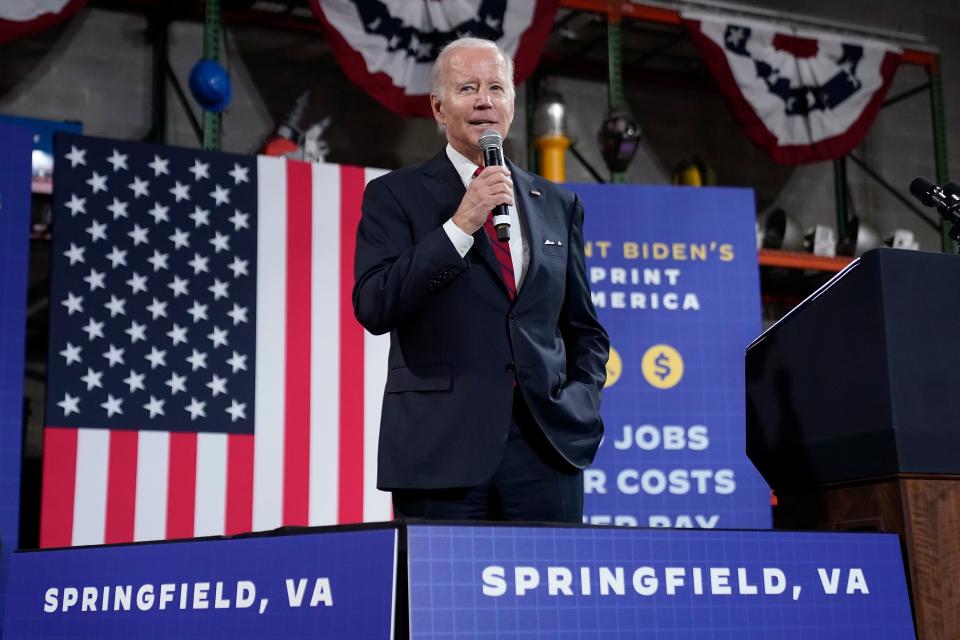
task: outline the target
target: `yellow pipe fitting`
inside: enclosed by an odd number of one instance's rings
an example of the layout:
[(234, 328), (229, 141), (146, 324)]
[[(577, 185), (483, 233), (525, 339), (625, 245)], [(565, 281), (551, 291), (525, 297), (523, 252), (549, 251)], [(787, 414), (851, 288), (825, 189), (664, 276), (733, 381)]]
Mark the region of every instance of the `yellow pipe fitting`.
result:
[(565, 152), (572, 142), (569, 138), (561, 134), (550, 134), (536, 138), (535, 145), (540, 155), (540, 173), (546, 178), (556, 183), (565, 183)]

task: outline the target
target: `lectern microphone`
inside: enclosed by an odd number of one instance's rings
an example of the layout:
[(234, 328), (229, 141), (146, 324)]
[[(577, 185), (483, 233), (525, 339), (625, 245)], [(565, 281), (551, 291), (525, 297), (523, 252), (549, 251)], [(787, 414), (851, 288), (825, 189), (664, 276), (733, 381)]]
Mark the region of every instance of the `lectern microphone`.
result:
[(936, 208), (945, 221), (953, 223), (956, 227), (949, 233), (954, 240), (960, 240), (960, 185), (952, 182), (947, 182), (942, 187), (923, 177), (915, 177), (909, 185), (910, 192), (925, 206)]

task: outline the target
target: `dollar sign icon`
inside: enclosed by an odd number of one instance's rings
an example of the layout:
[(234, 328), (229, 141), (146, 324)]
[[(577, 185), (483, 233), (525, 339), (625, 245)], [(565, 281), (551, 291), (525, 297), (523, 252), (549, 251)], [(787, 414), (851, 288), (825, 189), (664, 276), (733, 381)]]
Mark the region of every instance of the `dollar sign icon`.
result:
[(606, 364), (606, 380), (603, 388), (607, 388), (614, 385), (620, 378), (622, 371), (622, 360), (618, 352), (611, 345), (608, 360)]
[(668, 356), (661, 351), (654, 360), (654, 374), (662, 381), (666, 379), (671, 373), (670, 361)]
[(647, 349), (642, 358), (641, 365), (643, 376), (650, 385), (659, 389), (668, 389), (677, 385), (683, 377), (684, 369), (684, 363), (682, 357), (678, 351), (670, 345), (662, 344), (656, 344)]

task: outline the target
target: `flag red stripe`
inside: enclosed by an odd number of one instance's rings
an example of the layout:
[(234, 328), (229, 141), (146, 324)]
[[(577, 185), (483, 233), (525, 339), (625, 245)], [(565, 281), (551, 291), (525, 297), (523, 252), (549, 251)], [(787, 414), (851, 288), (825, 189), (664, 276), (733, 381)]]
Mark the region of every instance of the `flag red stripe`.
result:
[(74, 429), (47, 427), (44, 430), (44, 439), (41, 504), (40, 547), (45, 548), (70, 546), (72, 542), (78, 430)]
[(224, 533), (230, 535), (252, 531), (254, 444), (254, 435), (230, 435), (227, 440), (228, 446), (225, 528)]
[(138, 444), (138, 431), (112, 430), (110, 434), (108, 471), (107, 480), (107, 497), (104, 542), (109, 543), (133, 542), (135, 511)]
[(291, 161), (287, 163), (287, 238), (286, 353), (284, 440), (284, 476), (283, 525), (308, 525), (309, 489), (311, 323), (311, 247), (312, 171), (310, 163)]
[(338, 523), (362, 522), (363, 518), (364, 452), (364, 374), (364, 331), (354, 317), (351, 306), (355, 247), (354, 243), (356, 231), (360, 218), (362, 196), (365, 186), (365, 173), (362, 168), (341, 166), (340, 255), (340, 368), (339, 474)]
[(168, 479), (166, 539), (194, 537), (194, 521), (196, 497), (197, 447), (197, 433), (171, 433), (169, 448), (169, 470)]

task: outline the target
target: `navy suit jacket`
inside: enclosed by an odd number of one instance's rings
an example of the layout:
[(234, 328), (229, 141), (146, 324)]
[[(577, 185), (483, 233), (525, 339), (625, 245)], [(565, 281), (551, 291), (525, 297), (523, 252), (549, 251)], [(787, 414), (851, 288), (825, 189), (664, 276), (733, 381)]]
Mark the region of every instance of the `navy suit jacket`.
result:
[(425, 489), (476, 486), (490, 479), (500, 461), (510, 427), (515, 378), (532, 415), (556, 450), (571, 464), (582, 469), (592, 462), (604, 431), (598, 408), (610, 343), (592, 304), (583, 255), (583, 207), (576, 195), (509, 163), (519, 214), (530, 250), (529, 265), (516, 299), (510, 302), (491, 243), (482, 228), (474, 234), (474, 246), (462, 259), (441, 226), (456, 212), (466, 188), (443, 150), (431, 160), (378, 177), (366, 186), (357, 235), (353, 303), (356, 317), (371, 334), (391, 333), (389, 369), (384, 395), (379, 442), (378, 485), (381, 489)]

